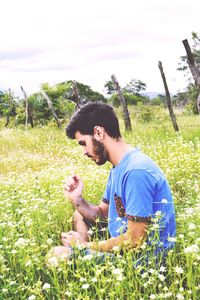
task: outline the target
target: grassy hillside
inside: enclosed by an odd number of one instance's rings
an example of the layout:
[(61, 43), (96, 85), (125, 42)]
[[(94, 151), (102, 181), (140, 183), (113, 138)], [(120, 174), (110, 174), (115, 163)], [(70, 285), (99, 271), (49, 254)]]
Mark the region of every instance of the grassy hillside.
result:
[[(141, 273), (141, 266), (133, 267), (132, 259), (136, 254), (132, 253), (126, 254), (122, 257), (117, 252), (115, 262), (108, 258), (102, 263), (97, 265), (93, 259), (89, 260), (78, 258), (75, 263), (71, 262), (47, 268), (45, 264), (45, 255), (52, 246), (60, 244), (60, 232), (70, 230), (73, 210), (70, 204), (63, 197), (63, 181), (74, 170), (80, 175), (84, 182), (84, 197), (97, 204), (102, 196), (110, 169), (109, 163), (103, 166), (99, 167), (82, 155), (81, 150), (77, 143), (66, 138), (64, 128), (58, 129), (52, 125), (45, 127), (30, 129), (26, 131), (22, 128), (1, 128), (0, 135), (0, 299), (28, 300), (41, 299), (114, 299), (200, 299), (200, 240), (199, 236), (200, 224), (200, 117), (178, 117), (181, 133), (175, 134), (169, 120), (161, 116), (160, 120), (155, 120), (147, 124), (132, 121), (133, 125), (133, 133), (123, 133), (125, 140), (134, 146), (138, 146), (158, 163), (165, 173), (171, 186), (176, 206), (177, 220), (177, 234), (175, 250), (169, 252), (167, 259), (167, 265), (156, 267), (153, 257), (149, 266), (144, 268)], [(123, 129), (123, 122), (121, 118), (120, 122)], [(149, 249), (143, 249), (144, 253)]]

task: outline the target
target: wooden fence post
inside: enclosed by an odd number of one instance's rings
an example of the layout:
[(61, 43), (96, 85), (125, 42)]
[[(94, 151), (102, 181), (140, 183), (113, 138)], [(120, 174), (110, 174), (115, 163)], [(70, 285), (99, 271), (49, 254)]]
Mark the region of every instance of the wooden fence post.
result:
[(112, 81), (114, 85), (114, 87), (117, 92), (119, 99), (121, 105), (123, 110), (123, 114), (125, 126), (125, 128), (127, 131), (131, 131), (132, 130), (130, 118), (127, 106), (125, 99), (121, 90), (118, 82), (115, 75), (113, 74), (111, 77)]
[(167, 103), (168, 108), (170, 115), (173, 125), (174, 129), (176, 132), (179, 131), (178, 125), (177, 124), (175, 115), (173, 110), (172, 105), (171, 99), (169, 91), (166, 80), (165, 75), (163, 69), (162, 63), (163, 62), (159, 61), (158, 66), (160, 71), (164, 86), (166, 95)]
[(33, 118), (31, 110), (29, 106), (28, 99), (25, 91), (21, 85), (21, 89), (24, 96), (25, 104), (25, 128), (27, 129), (28, 124), (28, 120), (30, 120), (31, 125), (32, 129), (34, 126), (33, 122)]
[(51, 100), (47, 94), (44, 90), (41, 90), (41, 92), (43, 96), (46, 100), (50, 110), (51, 110), (51, 112), (55, 120), (58, 127), (59, 128), (61, 127), (61, 123), (58, 117), (57, 116), (57, 115), (53, 107), (52, 101)]
[(76, 109), (80, 108), (81, 104), (81, 102), (80, 95), (79, 95), (76, 81), (73, 81), (72, 83), (73, 91), (75, 98), (76, 105)]
[(199, 94), (197, 98), (197, 107), (199, 114), (200, 112), (200, 71), (196, 65), (193, 54), (192, 53), (189, 43), (188, 43), (187, 39), (186, 39), (182, 41), (182, 42), (185, 48), (187, 55), (187, 62), (188, 64), (192, 75), (196, 86), (199, 90)]

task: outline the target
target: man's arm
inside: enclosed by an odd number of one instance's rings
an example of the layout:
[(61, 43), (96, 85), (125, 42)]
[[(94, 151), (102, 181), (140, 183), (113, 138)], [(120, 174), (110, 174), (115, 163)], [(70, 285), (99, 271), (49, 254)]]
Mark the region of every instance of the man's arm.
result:
[(108, 215), (108, 204), (107, 204), (103, 202), (99, 205), (94, 205), (89, 203), (85, 200), (84, 200), (82, 196), (83, 188), (83, 183), (79, 176), (78, 175), (74, 175), (67, 178), (65, 183), (64, 186), (64, 193), (66, 197), (67, 197), (74, 207), (82, 216), (90, 220), (95, 220), (99, 217), (102, 218), (106, 218)]
[(137, 247), (143, 242), (145, 238), (147, 233), (148, 223), (144, 222), (137, 222), (129, 220), (128, 223), (128, 227), (127, 232), (117, 237), (108, 239), (108, 240), (96, 242), (91, 242), (87, 243), (87, 246), (91, 249), (99, 251), (106, 252), (112, 251), (114, 246), (117, 246), (124, 249), (124, 250)]

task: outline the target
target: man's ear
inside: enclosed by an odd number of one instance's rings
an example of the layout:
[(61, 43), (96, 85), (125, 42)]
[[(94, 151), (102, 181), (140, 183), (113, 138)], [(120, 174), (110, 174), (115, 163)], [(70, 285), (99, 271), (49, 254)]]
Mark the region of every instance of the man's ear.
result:
[(93, 135), (96, 140), (101, 141), (104, 137), (105, 133), (105, 129), (103, 127), (99, 126), (95, 126), (94, 128)]

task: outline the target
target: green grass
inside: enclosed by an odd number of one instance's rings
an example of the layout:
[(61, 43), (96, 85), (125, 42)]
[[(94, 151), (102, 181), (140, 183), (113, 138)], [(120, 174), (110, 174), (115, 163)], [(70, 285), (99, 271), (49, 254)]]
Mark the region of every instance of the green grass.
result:
[[(152, 255), (150, 265), (141, 272), (141, 267), (134, 268), (132, 262), (132, 252), (121, 257), (118, 253), (114, 262), (109, 257), (102, 264), (97, 264), (93, 259), (89, 260), (79, 257), (75, 263), (64, 263), (58, 266), (47, 268), (45, 264), (45, 256), (51, 247), (60, 244), (60, 232), (71, 229), (71, 225), (73, 209), (63, 196), (63, 183), (65, 178), (75, 169), (84, 181), (84, 197), (97, 204), (102, 196), (110, 169), (110, 164), (99, 167), (85, 158), (76, 142), (66, 139), (64, 129), (59, 130), (53, 126), (30, 129), (26, 131), (22, 128), (1, 128), (0, 135), (0, 299), (20, 300), (27, 299), (31, 300), (36, 299), (62, 300), (67, 299), (164, 299), (200, 299), (200, 240), (199, 236), (200, 224), (200, 118), (179, 116), (178, 120), (181, 130), (178, 134), (174, 133), (171, 123), (167, 119), (163, 123), (153, 122), (146, 124), (133, 121), (133, 133), (123, 133), (126, 141), (133, 145), (137, 145), (157, 162), (166, 174), (172, 189), (176, 207), (177, 219), (177, 237), (176, 248), (168, 253), (166, 269), (160, 265), (157, 269)], [(125, 126), (121, 120), (121, 127)]]

